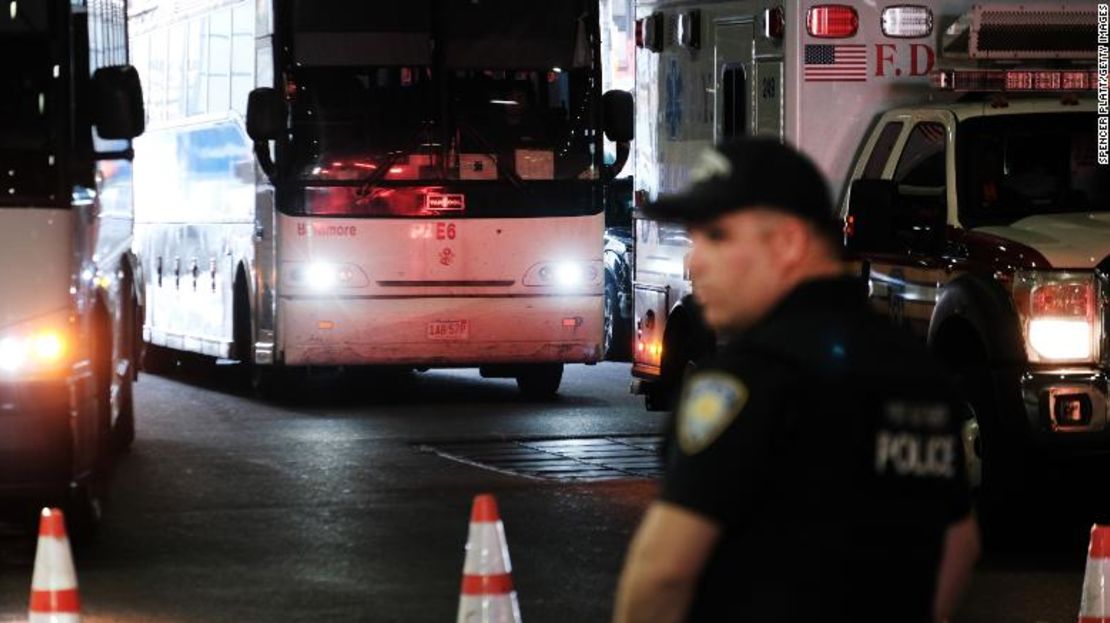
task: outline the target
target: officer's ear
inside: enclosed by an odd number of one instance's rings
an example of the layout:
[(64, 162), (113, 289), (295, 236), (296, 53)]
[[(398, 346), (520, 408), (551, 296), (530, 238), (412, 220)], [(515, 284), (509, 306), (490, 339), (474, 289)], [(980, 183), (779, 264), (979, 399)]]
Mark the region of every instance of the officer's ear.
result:
[(775, 211), (769, 211), (764, 214), (768, 242), (772, 247), (775, 257), (784, 265), (793, 266), (803, 262), (810, 252), (816, 241), (808, 222), (795, 216)]

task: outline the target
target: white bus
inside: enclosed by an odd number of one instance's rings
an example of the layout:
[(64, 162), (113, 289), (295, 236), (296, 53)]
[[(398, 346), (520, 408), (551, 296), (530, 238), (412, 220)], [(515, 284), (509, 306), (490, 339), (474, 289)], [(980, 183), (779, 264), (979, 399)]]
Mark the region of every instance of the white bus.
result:
[(136, 72), (127, 65), (126, 0), (19, 0), (5, 3), (0, 15), (0, 285), (4, 293), (0, 298), (0, 497), (5, 504), (62, 504), (68, 508), (70, 528), (80, 533), (98, 518), (104, 471), (111, 449), (129, 446), (135, 434), (131, 387), (135, 377), (143, 274), (130, 251), (132, 226), (130, 139), (142, 131), (141, 91)]
[(150, 277), (143, 336), (151, 345), (240, 360), (252, 367), (256, 382), (271, 383), (282, 370), (318, 366), (480, 367), (485, 376), (515, 377), (524, 393), (546, 396), (557, 392), (564, 363), (594, 363), (601, 359), (603, 212), (611, 167), (603, 163), (602, 107), (610, 109), (608, 135), (623, 142), (617, 154), (626, 157), (631, 130), (631, 96), (623, 92), (602, 98), (596, 0), (527, 4), (509, 0), (414, 0), (394, 3), (329, 0), (180, 0), (133, 8), (130, 31), (138, 68), (147, 83), (148, 132), (136, 146), (137, 251)]

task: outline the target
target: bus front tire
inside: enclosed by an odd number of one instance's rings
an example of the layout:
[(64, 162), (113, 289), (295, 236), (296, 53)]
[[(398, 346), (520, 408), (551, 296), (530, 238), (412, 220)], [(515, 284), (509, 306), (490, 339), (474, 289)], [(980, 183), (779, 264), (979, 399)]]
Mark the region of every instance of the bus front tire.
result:
[(520, 393), (528, 398), (537, 399), (549, 399), (555, 397), (561, 384), (564, 367), (560, 362), (556, 364), (540, 364), (524, 366), (516, 376), (516, 380)]
[(149, 343), (145, 343), (143, 348), (142, 363), (142, 370), (150, 374), (165, 376), (171, 374), (175, 369), (177, 365), (177, 355), (173, 350), (160, 346)]

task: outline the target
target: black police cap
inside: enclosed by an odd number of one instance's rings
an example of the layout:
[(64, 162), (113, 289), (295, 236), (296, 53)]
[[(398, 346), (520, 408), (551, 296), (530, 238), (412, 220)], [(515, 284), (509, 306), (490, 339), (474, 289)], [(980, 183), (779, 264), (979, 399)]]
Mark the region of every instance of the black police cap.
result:
[(721, 144), (704, 152), (692, 173), (692, 183), (684, 192), (663, 196), (644, 208), (644, 213), (651, 218), (684, 222), (690, 224), (703, 223), (728, 212), (756, 207), (775, 209), (803, 218), (823, 228), (836, 228), (828, 186), (823, 176), (811, 160), (796, 150), (773, 139), (751, 138)]

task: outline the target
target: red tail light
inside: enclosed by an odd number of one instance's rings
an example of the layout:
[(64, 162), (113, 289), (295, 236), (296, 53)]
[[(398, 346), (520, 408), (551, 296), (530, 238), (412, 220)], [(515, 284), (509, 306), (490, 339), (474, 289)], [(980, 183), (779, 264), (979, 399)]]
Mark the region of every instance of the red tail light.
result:
[(859, 27), (859, 18), (855, 9), (845, 5), (819, 5), (809, 9), (806, 22), (808, 34), (813, 37), (824, 38), (848, 38), (856, 35)]

